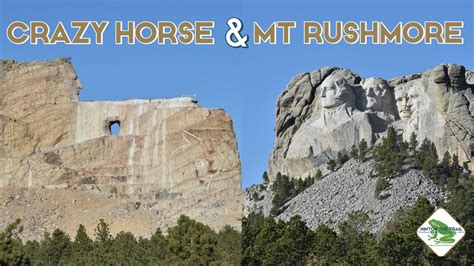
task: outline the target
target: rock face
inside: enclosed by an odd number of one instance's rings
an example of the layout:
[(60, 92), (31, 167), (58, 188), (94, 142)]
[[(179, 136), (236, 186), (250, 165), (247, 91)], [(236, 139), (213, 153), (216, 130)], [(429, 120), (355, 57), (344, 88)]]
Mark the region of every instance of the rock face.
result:
[(474, 145), (473, 88), (474, 79), (473, 72), (466, 71), (462, 65), (441, 65), (423, 73), (386, 80), (379, 78), (362, 78), (349, 70), (333, 67), (326, 67), (316, 71), (296, 75), (289, 83), (278, 99), (276, 105), (276, 121), (275, 125), (276, 139), (269, 161), (269, 175), (271, 182), (279, 172), (293, 178), (304, 178), (315, 175), (316, 171), (339, 152), (347, 153), (351, 146), (364, 139), (370, 144), (374, 144), (385, 132), (388, 126), (393, 125), (407, 140), (412, 132), (416, 133), (420, 142), (426, 137), (435, 143), (441, 157), (446, 150), (457, 155), (461, 163), (467, 162), (473, 170)]
[[(188, 98), (153, 100), (133, 100), (118, 102), (79, 102), (79, 92), (82, 87), (73, 68), (68, 60), (59, 59), (49, 62), (16, 63), (12, 61), (0, 61), (0, 187), (1, 213), (8, 213), (0, 218), (0, 227), (18, 217), (23, 217), (26, 229), (46, 230), (56, 225), (70, 233), (74, 233), (80, 221), (90, 230), (96, 225), (99, 218), (108, 218), (113, 231), (128, 230), (139, 235), (150, 235), (156, 228), (171, 226), (182, 213), (216, 228), (226, 224), (239, 227), (243, 204), (240, 162), (231, 119), (223, 110), (199, 108), (195, 100)], [(33, 217), (40, 206), (46, 210), (37, 214), (53, 212), (58, 215), (42, 219)], [(116, 124), (120, 129), (117, 135), (112, 134), (112, 128)], [(25, 232), (35, 237), (37, 231)]]
[(338, 171), (326, 175), (322, 180), (317, 182), (292, 199), (284, 207), (285, 211), (277, 217), (286, 220), (295, 215), (300, 215), (310, 228), (316, 229), (318, 225), (323, 223), (335, 227), (337, 223), (345, 220), (350, 213), (359, 210), (368, 214), (372, 221), (371, 226), (367, 229), (375, 234), (380, 233), (386, 224), (399, 208), (413, 206), (419, 197), (425, 197), (436, 206), (447, 198), (447, 194), (438, 188), (431, 180), (424, 178), (419, 170), (411, 170), (393, 179), (387, 179), (390, 185), (376, 198), (375, 193), (375, 186), (377, 178), (369, 176), (373, 169), (371, 161), (361, 163), (351, 160), (343, 165)]
[(260, 213), (267, 215), (270, 213), (272, 206), (272, 201), (273, 195), (271, 191), (268, 186), (260, 184), (255, 184), (245, 189), (245, 206), (243, 214), (246, 218), (251, 212)]

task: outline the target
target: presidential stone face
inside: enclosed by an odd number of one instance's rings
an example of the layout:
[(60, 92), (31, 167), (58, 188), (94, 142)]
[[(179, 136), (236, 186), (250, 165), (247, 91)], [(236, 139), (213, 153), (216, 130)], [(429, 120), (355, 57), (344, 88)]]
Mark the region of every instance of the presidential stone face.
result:
[(363, 86), (366, 96), (366, 102), (367, 100), (366, 108), (372, 111), (384, 111), (389, 107), (393, 106), (394, 102), (394, 98), (393, 93), (386, 81), (380, 78), (368, 78), (363, 82)]
[(321, 99), (322, 107), (327, 109), (331, 109), (339, 106), (345, 103), (353, 103), (355, 99), (355, 96), (351, 86), (347, 82), (341, 75), (331, 75), (325, 79), (321, 85)]
[(418, 86), (410, 86), (404, 85), (396, 88), (395, 93), (396, 103), (400, 118), (404, 119), (408, 119), (412, 118), (413, 114), (418, 112), (420, 108), (420, 102), (418, 98)]

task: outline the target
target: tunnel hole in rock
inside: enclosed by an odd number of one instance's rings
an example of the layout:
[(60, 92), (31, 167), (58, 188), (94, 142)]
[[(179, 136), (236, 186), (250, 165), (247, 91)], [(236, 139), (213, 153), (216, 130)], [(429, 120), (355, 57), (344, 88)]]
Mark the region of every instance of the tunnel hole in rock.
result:
[(112, 120), (114, 121), (110, 121), (108, 127), (110, 134), (115, 136), (119, 135), (120, 131), (120, 121), (118, 120)]

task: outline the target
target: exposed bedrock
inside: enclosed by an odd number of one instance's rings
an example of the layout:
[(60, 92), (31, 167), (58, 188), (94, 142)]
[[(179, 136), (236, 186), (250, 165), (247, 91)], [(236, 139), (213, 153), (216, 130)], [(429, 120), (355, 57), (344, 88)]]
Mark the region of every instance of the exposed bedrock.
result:
[[(116, 232), (123, 230), (142, 235), (150, 234), (159, 226), (164, 227), (172, 225), (182, 213), (216, 228), (228, 223), (239, 228), (243, 204), (241, 188), (241, 166), (232, 121), (225, 111), (198, 107), (196, 100), (186, 97), (171, 99), (83, 102), (78, 99), (82, 86), (69, 60), (59, 59), (48, 62), (16, 63), (12, 61), (0, 61), (0, 186), (2, 202), (9, 202), (0, 206), (1, 212), (8, 214), (0, 216), (0, 227), (18, 217), (24, 218), (26, 231), (34, 223), (42, 222), (34, 227), (36, 231), (25, 233), (33, 236), (40, 230), (46, 230), (56, 225), (70, 233), (76, 232), (79, 220), (91, 231), (100, 217), (108, 218)], [(61, 214), (43, 219), (33, 217), (35, 212), (27, 204)], [(85, 203), (84, 197), (95, 200), (100, 206)], [(74, 202), (61, 201), (60, 194)], [(120, 128), (116, 135), (111, 132), (114, 126)], [(42, 205), (38, 203), (39, 198), (46, 200)], [(144, 228), (138, 229), (137, 224), (143, 223)]]
[(474, 74), (460, 65), (444, 64), (420, 74), (416, 74), (385, 80), (381, 78), (363, 78), (349, 70), (335, 67), (327, 67), (308, 73), (298, 74), (292, 79), (277, 100), (275, 129), (276, 139), (269, 160), (269, 176), (272, 181), (278, 172), (293, 178), (304, 178), (315, 175), (316, 171), (324, 165), (339, 152), (347, 153), (351, 146), (364, 139), (370, 144), (376, 143), (384, 134), (389, 125), (393, 125), (407, 140), (412, 132), (416, 133), (420, 142), (426, 137), (435, 143), (440, 157), (447, 151), (458, 156), (461, 164), (465, 162), (473, 169), (474, 144), (473, 133), (474, 129), (473, 102)]

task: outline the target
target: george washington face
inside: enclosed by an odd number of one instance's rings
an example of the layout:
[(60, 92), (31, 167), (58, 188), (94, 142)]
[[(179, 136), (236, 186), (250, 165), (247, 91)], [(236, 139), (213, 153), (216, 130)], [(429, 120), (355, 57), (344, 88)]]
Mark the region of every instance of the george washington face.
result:
[(331, 75), (326, 78), (320, 86), (321, 88), (321, 97), (322, 107), (327, 109), (331, 109), (339, 106), (347, 102), (352, 102), (355, 98), (354, 92), (351, 87), (344, 78), (338, 75)]

